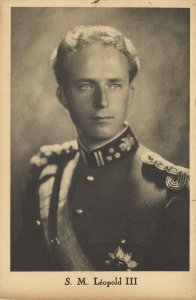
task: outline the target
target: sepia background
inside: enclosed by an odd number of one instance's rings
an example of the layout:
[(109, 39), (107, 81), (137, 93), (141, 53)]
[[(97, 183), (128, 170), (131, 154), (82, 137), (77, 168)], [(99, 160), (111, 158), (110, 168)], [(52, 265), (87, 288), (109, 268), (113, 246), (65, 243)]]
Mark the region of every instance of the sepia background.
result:
[(57, 100), (55, 94), (57, 85), (54, 78), (51, 66), (50, 58), (54, 50), (66, 31), (77, 25), (97, 24), (112, 26), (120, 30), (131, 39), (138, 50), (141, 62), (141, 70), (134, 82), (134, 97), (130, 104), (127, 118), (138, 140), (146, 146), (173, 162), (187, 167), (189, 163), (189, 9), (141, 8), (12, 8), (11, 25), (11, 41), (12, 45), (11, 60), (11, 133), (12, 137), (11, 148), (12, 170), (11, 174), (12, 244), (16, 240), (21, 224), (21, 204), (23, 191), (28, 170), (30, 157), (44, 144), (60, 143), (75, 138), (76, 134), (67, 112)]

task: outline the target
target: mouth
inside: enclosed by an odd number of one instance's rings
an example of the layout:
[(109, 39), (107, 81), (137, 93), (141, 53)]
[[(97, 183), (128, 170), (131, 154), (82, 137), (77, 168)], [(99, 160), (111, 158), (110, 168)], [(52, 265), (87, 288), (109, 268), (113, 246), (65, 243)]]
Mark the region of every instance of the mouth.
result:
[(91, 120), (100, 121), (106, 121), (114, 118), (110, 116), (94, 116), (96, 117), (92, 117)]
[(109, 124), (111, 124), (114, 118), (110, 116), (96, 116), (91, 118), (90, 119), (91, 123), (92, 121), (92, 125), (101, 126), (109, 126)]

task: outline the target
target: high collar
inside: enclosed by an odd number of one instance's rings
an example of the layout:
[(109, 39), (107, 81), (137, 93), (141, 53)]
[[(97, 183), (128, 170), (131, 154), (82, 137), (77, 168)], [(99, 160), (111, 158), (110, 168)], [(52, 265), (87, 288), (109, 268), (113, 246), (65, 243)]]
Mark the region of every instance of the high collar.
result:
[(114, 162), (115, 161), (120, 159), (126, 156), (131, 152), (135, 152), (138, 146), (138, 143), (129, 126), (126, 126), (123, 131), (108, 142), (90, 151), (87, 151), (78, 139), (79, 150), (86, 164), (87, 164), (93, 167), (101, 167)]

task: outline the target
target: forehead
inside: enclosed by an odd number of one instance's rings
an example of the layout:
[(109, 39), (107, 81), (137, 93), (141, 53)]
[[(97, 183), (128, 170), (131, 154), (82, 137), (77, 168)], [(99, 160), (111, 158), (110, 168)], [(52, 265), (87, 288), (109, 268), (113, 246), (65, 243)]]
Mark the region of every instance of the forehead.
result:
[(67, 65), (69, 76), (76, 78), (103, 78), (124, 77), (128, 76), (129, 68), (127, 59), (124, 54), (113, 46), (106, 46), (98, 44), (87, 46), (80, 51), (75, 53), (73, 52), (69, 54), (68, 59), (68, 65)]

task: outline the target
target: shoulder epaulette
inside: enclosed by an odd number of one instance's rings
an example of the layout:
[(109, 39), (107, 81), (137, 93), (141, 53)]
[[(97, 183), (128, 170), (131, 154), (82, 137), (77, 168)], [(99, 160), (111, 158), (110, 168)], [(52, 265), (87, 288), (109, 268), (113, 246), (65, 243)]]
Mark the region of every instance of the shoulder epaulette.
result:
[(72, 158), (74, 154), (78, 151), (78, 145), (76, 140), (71, 140), (73, 141), (66, 142), (62, 144), (47, 145), (41, 146), (41, 147), (38, 153), (33, 156), (30, 160), (30, 164), (38, 167), (42, 167), (48, 164), (57, 163), (60, 159), (67, 158)]
[(190, 176), (189, 169), (186, 168), (181, 166), (178, 166), (166, 160), (159, 155), (153, 152), (149, 152), (144, 154), (141, 158), (144, 165), (148, 165), (155, 169), (155, 170), (159, 170), (160, 172), (165, 173), (166, 177), (165, 183), (168, 188), (176, 191), (180, 190), (184, 188), (189, 188), (190, 186), (189, 181), (190, 183)]

